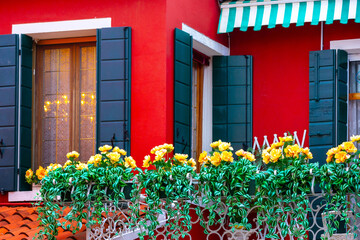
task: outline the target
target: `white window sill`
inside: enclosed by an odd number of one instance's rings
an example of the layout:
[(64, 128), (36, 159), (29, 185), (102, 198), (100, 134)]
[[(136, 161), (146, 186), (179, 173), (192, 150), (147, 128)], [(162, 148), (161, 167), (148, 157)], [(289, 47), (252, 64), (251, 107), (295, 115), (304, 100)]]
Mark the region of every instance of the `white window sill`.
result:
[(11, 202), (22, 202), (35, 201), (39, 201), (40, 199), (39, 195), (40, 185), (33, 185), (32, 190), (33, 191), (25, 191), (9, 192), (8, 195), (8, 201)]

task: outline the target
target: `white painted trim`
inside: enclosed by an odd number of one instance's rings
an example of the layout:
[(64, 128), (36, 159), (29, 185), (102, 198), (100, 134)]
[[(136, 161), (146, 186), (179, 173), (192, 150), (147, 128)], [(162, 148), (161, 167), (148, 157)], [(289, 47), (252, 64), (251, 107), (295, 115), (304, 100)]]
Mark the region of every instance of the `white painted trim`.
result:
[(351, 59), (352, 55), (356, 55), (360, 54), (360, 39), (346, 39), (348, 40), (344, 40), (330, 41), (330, 49), (341, 49), (347, 51), (349, 54), (349, 59)]
[(254, 1), (247, 3), (241, 3), (229, 4), (228, 2), (226, 3), (221, 4), (221, 9), (233, 8), (240, 7), (262, 6), (278, 4), (294, 3), (309, 2), (313, 2), (318, 0), (278, 0), (276, 1), (272, 1), (258, 2)]
[(81, 30), (98, 29), (98, 28), (111, 27), (111, 18), (95, 18), (93, 19), (73, 20), (65, 21), (43, 22), (38, 23), (16, 24), (12, 24), (12, 34), (29, 34), (49, 32), (75, 31)]
[(43, 22), (36, 23), (16, 24), (12, 24), (12, 34), (26, 34), (36, 39), (50, 39), (57, 38), (72, 37), (91, 36), (96, 35), (96, 29), (102, 28), (111, 27), (111, 18), (96, 18), (92, 19), (72, 20), (65, 21)]
[(193, 37), (193, 48), (209, 56), (218, 55), (230, 56), (230, 49), (222, 44), (215, 41), (205, 35), (190, 27), (183, 23), (182, 24), (182, 29), (183, 31), (188, 33), (189, 34)]
[(9, 192), (8, 195), (8, 201), (11, 202), (22, 202), (33, 201), (37, 201), (42, 200), (39, 198), (40, 190), (41, 185), (33, 185), (32, 190), (33, 191), (25, 191)]
[(210, 146), (211, 143), (213, 139), (212, 137), (213, 135), (212, 129), (213, 125), (212, 114), (212, 89), (213, 85), (212, 72), (212, 57), (209, 61), (209, 66), (205, 66), (204, 69), (203, 95), (203, 99), (202, 126), (202, 149), (209, 152), (212, 150)]

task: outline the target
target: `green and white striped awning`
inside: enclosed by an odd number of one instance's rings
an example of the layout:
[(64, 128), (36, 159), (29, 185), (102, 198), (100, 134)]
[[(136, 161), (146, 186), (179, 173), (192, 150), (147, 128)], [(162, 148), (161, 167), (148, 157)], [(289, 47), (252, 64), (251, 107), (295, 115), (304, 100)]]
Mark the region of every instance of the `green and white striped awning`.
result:
[(296, 23), (296, 26), (303, 26), (305, 22), (309, 22), (313, 25), (316, 25), (320, 22), (324, 22), (327, 24), (332, 24), (334, 20), (340, 20), (341, 23), (346, 24), (349, 19), (355, 19), (355, 22), (360, 22), (360, 0), (247, 0), (245, 1), (234, 1), (226, 2), (221, 4), (221, 13), (219, 22), (218, 33), (223, 33), (232, 32), (234, 28), (238, 28), (242, 31), (246, 31), (250, 27), (254, 27), (255, 32), (256, 31), (260, 30), (262, 26), (268, 26), (268, 28), (273, 28), (277, 25), (281, 25), (288, 28), (291, 23)]

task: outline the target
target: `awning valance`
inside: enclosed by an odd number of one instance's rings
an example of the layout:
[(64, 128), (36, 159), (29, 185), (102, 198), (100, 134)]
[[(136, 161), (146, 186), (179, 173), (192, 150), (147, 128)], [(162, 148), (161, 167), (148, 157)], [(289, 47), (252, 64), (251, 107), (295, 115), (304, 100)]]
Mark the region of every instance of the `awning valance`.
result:
[(219, 22), (218, 33), (223, 33), (232, 32), (234, 28), (238, 28), (242, 31), (247, 31), (248, 27), (254, 27), (255, 32), (256, 31), (260, 30), (262, 26), (268, 26), (268, 28), (273, 28), (277, 25), (281, 25), (288, 28), (291, 23), (296, 23), (296, 26), (302, 26), (305, 22), (309, 22), (313, 25), (317, 25), (318, 23), (323, 21), (327, 24), (332, 24), (334, 20), (340, 20), (341, 23), (346, 24), (349, 19), (355, 19), (355, 22), (360, 22), (360, 0), (247, 0), (245, 1), (236, 1), (226, 2), (221, 4), (221, 13)]

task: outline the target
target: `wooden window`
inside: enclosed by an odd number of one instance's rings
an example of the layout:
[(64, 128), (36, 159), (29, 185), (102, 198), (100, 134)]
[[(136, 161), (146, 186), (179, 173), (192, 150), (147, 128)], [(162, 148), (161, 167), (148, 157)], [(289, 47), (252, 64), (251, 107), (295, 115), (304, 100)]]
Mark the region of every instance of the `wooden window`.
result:
[(40, 165), (47, 165), (51, 163), (58, 163), (63, 164), (66, 160), (66, 153), (73, 150), (81, 152), (81, 159), (86, 160), (95, 153), (95, 130), (96, 112), (96, 48), (94, 42), (65, 44), (59, 44), (58, 40), (57, 44), (48, 43), (52, 45), (37, 45), (36, 62), (35, 93), (35, 115), (36, 119), (35, 124), (35, 163), (36, 167)]
[(203, 65), (195, 61), (193, 63), (193, 69), (192, 104), (192, 157), (197, 160), (202, 150), (202, 134), (203, 104), (203, 92), (204, 70), (204, 65)]

